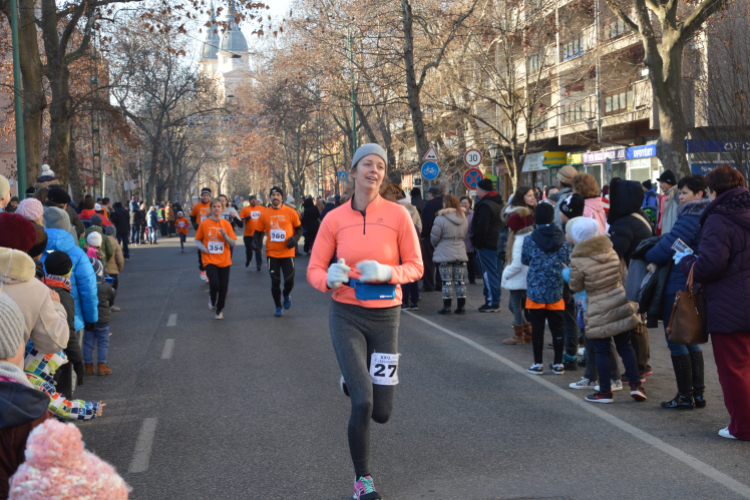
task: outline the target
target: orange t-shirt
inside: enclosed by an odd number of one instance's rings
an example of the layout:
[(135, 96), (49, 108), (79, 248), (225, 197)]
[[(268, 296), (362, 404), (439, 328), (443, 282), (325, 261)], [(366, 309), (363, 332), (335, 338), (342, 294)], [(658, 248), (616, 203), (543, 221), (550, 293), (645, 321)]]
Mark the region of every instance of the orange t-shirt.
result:
[(175, 220), (175, 224), (177, 232), (180, 233), (187, 235), (189, 231), (190, 222), (186, 218), (182, 217)]
[(294, 235), (295, 229), (301, 225), (297, 211), (287, 206), (283, 205), (278, 209), (271, 207), (265, 210), (257, 221), (255, 230), (267, 233), (266, 250), (266, 257), (282, 258), (295, 257), (295, 247), (287, 248), (286, 244), (286, 240)]
[(245, 221), (244, 236), (253, 236), (257, 228), (258, 222), (261, 216), (267, 209), (261, 205), (255, 206), (249, 205), (240, 211), (239, 217)]
[(190, 217), (195, 217), (197, 224), (201, 224), (205, 220), (211, 215), (210, 203), (202, 203), (200, 202), (193, 206)]
[(224, 229), (230, 238), (237, 239), (230, 223), (222, 218), (219, 222), (207, 217), (200, 225), (196, 233), (195, 239), (202, 242), (205, 247), (209, 250), (209, 254), (201, 253), (202, 261), (204, 266), (211, 264), (221, 267), (227, 267), (232, 264), (230, 246), (221, 235), (220, 228)]

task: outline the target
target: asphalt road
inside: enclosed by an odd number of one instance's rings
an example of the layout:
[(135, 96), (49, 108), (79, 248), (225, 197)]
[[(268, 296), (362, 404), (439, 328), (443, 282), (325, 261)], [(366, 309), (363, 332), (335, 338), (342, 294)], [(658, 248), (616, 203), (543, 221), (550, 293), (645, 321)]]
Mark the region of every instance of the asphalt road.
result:
[[(109, 363), (113, 375), (87, 378), (74, 397), (107, 402), (103, 418), (80, 425), (87, 447), (114, 465), (133, 488), (131, 499), (314, 499), (343, 500), (351, 497), (353, 473), (346, 438), (349, 402), (338, 389), (339, 372), (328, 333), (329, 296), (314, 290), (305, 280), (307, 257), (298, 258), (292, 309), (275, 319), (266, 263), (260, 273), (244, 268), (244, 246), (236, 249), (224, 321), (215, 321), (207, 307), (208, 285), (199, 280), (195, 247), (182, 254), (176, 239), (162, 239), (157, 246), (134, 247), (121, 278), (117, 303), (123, 311), (112, 315)], [(475, 311), (482, 302), (481, 285), (469, 286), (468, 313), (465, 317), (439, 317), (440, 293), (424, 294), (418, 313), (401, 313), (399, 383), (394, 414), (386, 425), (373, 424), (371, 468), (376, 487), (386, 500), (406, 499), (481, 500), (508, 499), (630, 500), (643, 499), (750, 499), (750, 443), (721, 439), (716, 432), (728, 424), (710, 345), (706, 347), (707, 409), (672, 413), (658, 405), (677, 392), (662, 329), (651, 332), (653, 374), (645, 385), (649, 401), (636, 404), (626, 392), (616, 393), (614, 405), (594, 405), (581, 401), (588, 392), (568, 390), (567, 385), (581, 377), (582, 371), (535, 377), (522, 372), (532, 363), (531, 345), (507, 346), (500, 342), (511, 334), (511, 313), (481, 314)], [(551, 361), (552, 350), (545, 350), (545, 365)]]

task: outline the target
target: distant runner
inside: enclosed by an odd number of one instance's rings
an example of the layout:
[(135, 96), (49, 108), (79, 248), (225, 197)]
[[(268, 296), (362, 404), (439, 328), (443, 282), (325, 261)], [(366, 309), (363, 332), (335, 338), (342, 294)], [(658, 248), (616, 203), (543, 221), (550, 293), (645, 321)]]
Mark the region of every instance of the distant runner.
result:
[(257, 227), (258, 222), (261, 216), (267, 209), (263, 207), (255, 195), (249, 197), (249, 205), (241, 210), (240, 217), (245, 223), (244, 236), (243, 238), (246, 250), (246, 262), (245, 267), (249, 267), (254, 251), (256, 259), (256, 269), (259, 273), (261, 269), (262, 255), (262, 240), (260, 245), (256, 244), (254, 237)]
[[(205, 186), (201, 191), (200, 202), (193, 206), (190, 217), (194, 229), (198, 231), (199, 225), (209, 217), (211, 213), (211, 190)], [(200, 279), (204, 281), (208, 281), (203, 263), (201, 250), (199, 248), (198, 252), (200, 275)]]

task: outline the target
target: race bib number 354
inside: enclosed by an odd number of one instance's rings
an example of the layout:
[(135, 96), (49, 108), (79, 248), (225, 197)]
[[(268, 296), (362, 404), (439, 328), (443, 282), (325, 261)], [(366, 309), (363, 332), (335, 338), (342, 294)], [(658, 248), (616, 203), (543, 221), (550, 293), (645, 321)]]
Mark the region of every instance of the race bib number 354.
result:
[(373, 353), (371, 358), (370, 369), (370, 376), (373, 384), (380, 385), (398, 385), (398, 361), (401, 354)]
[(285, 242), (286, 240), (286, 231), (284, 230), (279, 230), (273, 229), (270, 233), (270, 238), (271, 242)]
[(209, 241), (208, 244), (208, 249), (210, 254), (220, 254), (224, 253), (224, 243), (222, 242)]

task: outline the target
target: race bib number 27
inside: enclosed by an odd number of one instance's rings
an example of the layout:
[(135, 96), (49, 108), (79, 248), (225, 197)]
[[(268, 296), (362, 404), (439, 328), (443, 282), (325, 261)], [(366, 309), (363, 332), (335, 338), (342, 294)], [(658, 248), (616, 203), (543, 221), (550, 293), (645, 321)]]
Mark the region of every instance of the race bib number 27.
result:
[(401, 354), (373, 353), (371, 358), (370, 369), (370, 376), (373, 384), (378, 385), (398, 385), (398, 361)]
[(285, 242), (286, 240), (286, 231), (284, 230), (279, 230), (273, 229), (270, 233), (270, 238), (271, 242)]

